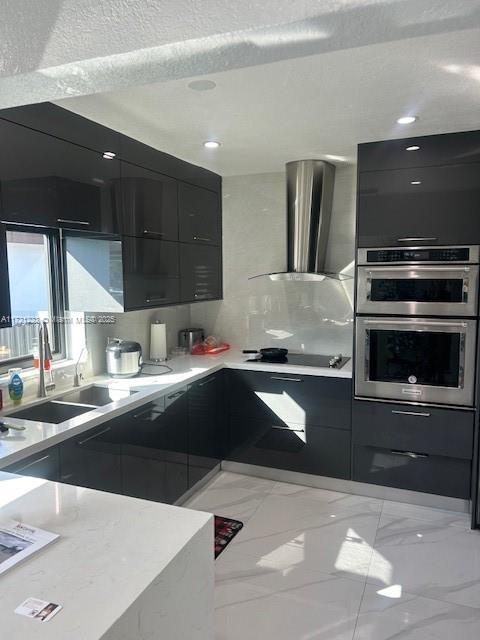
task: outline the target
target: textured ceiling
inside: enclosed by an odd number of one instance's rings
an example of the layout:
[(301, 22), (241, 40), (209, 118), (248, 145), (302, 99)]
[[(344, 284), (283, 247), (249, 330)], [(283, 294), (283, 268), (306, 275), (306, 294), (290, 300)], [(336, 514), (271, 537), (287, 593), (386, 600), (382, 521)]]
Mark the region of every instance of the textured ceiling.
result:
[[(187, 86), (191, 78), (62, 101), (61, 105), (126, 133), (158, 148), (226, 175), (266, 172), (281, 170), (285, 161), (303, 157), (330, 157), (335, 163), (354, 162), (357, 142), (480, 128), (480, 31), (472, 29), (330, 52), (203, 76), (216, 81), (217, 87), (211, 91), (193, 91)], [(398, 116), (407, 113), (418, 115), (420, 119), (413, 125), (400, 127), (395, 121)], [(219, 150), (205, 150), (201, 144), (208, 139), (218, 139), (223, 143)]]

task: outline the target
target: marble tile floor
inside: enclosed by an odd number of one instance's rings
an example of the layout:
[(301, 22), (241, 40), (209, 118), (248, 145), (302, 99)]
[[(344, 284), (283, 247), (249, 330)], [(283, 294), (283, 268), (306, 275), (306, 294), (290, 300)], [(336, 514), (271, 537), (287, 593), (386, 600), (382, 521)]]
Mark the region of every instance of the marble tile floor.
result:
[(244, 522), (244, 528), (216, 561), (216, 640), (472, 640), (480, 637), (480, 533), (469, 529), (469, 515), (282, 483), (222, 471), (210, 484), (193, 496), (185, 506), (239, 519)]

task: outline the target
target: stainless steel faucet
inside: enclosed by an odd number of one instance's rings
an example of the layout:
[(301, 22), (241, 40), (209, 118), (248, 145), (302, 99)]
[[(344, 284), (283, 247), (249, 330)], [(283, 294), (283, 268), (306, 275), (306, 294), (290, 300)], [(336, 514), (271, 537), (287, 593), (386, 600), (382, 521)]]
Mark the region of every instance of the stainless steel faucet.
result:
[(42, 320), (39, 325), (38, 339), (39, 355), (39, 378), (38, 397), (43, 398), (47, 396), (47, 392), (55, 389), (55, 384), (52, 379), (49, 384), (45, 382), (45, 360), (50, 360), (51, 362), (52, 356), (48, 335), (47, 322)]
[(83, 347), (81, 350), (75, 365), (74, 374), (74, 381), (73, 386), (75, 387), (79, 387), (80, 385), (80, 381), (83, 380), (83, 373), (79, 372), (78, 368), (83, 355), (86, 351), (86, 347)]

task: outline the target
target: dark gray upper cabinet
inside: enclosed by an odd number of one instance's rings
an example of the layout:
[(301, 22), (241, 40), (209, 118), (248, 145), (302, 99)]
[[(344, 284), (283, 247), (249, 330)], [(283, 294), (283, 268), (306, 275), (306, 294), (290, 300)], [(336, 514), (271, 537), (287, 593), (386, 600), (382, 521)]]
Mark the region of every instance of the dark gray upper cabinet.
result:
[(122, 211), (121, 220), (121, 233), (133, 236), (166, 240), (178, 240), (177, 184), (174, 179), (122, 161), (121, 166)]
[(359, 247), (389, 246), (416, 244), (438, 245), (472, 244), (480, 243), (480, 163), (462, 164), (383, 171), (363, 172), (360, 165), (358, 192), (358, 217), (357, 238)]
[(0, 283), (0, 328), (12, 327), (11, 318), (11, 311), (10, 292), (8, 272), (6, 233), (5, 226), (0, 223), (0, 272), (1, 276)]
[(151, 239), (147, 239), (124, 236), (122, 241), (123, 251), (124, 286), (124, 305), (126, 311), (145, 308), (176, 304), (180, 301), (179, 254), (179, 243)]
[(221, 224), (219, 194), (215, 192), (180, 182), (178, 188), (179, 234), (180, 241), (198, 244), (210, 244), (217, 245), (221, 244)]
[(117, 201), (116, 192), (120, 176), (118, 160), (104, 159), (101, 154), (65, 141), (4, 120), (0, 120), (0, 138), (2, 149), (0, 160), (1, 218), (6, 221), (101, 232), (115, 232), (117, 224)]
[(208, 300), (220, 299), (222, 295), (222, 267), (221, 248), (214, 246), (206, 246), (180, 243), (181, 302), (196, 302)]
[[(383, 141), (361, 144), (358, 148), (358, 163), (361, 171), (371, 171), (433, 166), (452, 164), (459, 164), (480, 162), (480, 131), (475, 131)], [(409, 147), (419, 147), (419, 149), (407, 151)]]

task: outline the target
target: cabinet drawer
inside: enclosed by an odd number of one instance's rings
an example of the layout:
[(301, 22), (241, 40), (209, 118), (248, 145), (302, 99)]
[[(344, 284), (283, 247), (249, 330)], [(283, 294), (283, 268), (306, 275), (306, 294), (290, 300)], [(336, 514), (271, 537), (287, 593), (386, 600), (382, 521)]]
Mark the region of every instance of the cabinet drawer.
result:
[(58, 447), (52, 447), (24, 459), (1, 470), (3, 471), (20, 475), (37, 477), (52, 481), (59, 481), (59, 452)]
[(246, 416), (265, 421), (282, 421), (350, 430), (351, 422), (351, 379), (332, 378), (291, 374), (230, 370), (227, 377), (228, 383), (228, 402), (230, 414)]
[(353, 406), (352, 419), (353, 442), (357, 444), (411, 451), (416, 451), (441, 456), (451, 456), (458, 458), (471, 459), (473, 454), (473, 439), (474, 417), (472, 412), (425, 407), (419, 407), (373, 402), (354, 401)]
[(350, 478), (350, 432), (341, 430), (306, 426), (293, 424), (262, 422), (240, 417), (229, 417), (229, 459), (240, 462), (306, 473), (343, 478)]
[(413, 456), (414, 452), (355, 445), (353, 455), (353, 480), (398, 488), (467, 499), (470, 497), (471, 468), (471, 461), (462, 459), (437, 456), (420, 453)]

